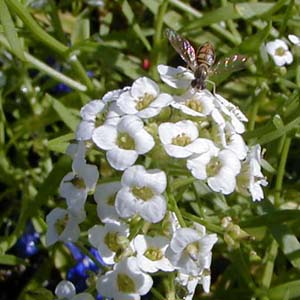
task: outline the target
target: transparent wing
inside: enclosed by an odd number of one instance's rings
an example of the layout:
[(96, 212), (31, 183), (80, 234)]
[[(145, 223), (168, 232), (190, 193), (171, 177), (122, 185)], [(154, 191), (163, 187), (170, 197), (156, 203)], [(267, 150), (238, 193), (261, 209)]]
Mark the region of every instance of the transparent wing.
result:
[(239, 54), (224, 58), (218, 61), (210, 70), (210, 75), (216, 75), (227, 72), (230, 73), (243, 69), (246, 67), (247, 57), (243, 55), (237, 55)]
[(190, 69), (195, 70), (196, 66), (197, 66), (196, 55), (195, 50), (188, 40), (182, 37), (175, 31), (171, 29), (166, 29), (165, 33), (168, 39), (173, 47), (181, 57), (187, 64)]

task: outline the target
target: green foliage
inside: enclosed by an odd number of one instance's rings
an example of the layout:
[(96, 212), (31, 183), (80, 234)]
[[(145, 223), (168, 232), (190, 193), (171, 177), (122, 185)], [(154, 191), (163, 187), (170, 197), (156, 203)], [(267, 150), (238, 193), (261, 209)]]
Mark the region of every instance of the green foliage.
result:
[[(287, 34), (300, 35), (300, 2), (291, 0), (262, 2), (215, 1), (145, 0), (138, 1), (126, 0), (104, 1), (104, 7), (89, 6), (87, 0), (70, 1), (36, 1), (0, 0), (0, 178), (0, 266), (0, 272), (9, 269), (12, 273), (6, 280), (10, 285), (17, 265), (27, 268), (30, 262), (16, 256), (13, 247), (24, 231), (26, 225), (30, 220), (44, 239), (46, 225), (41, 222), (52, 208), (59, 205), (57, 190), (62, 177), (71, 169), (70, 161), (62, 154), (73, 137), (79, 118), (80, 107), (92, 99), (100, 99), (106, 91), (126, 86), (142, 74), (158, 80), (156, 67), (160, 63), (176, 65), (183, 64), (168, 45), (163, 33), (165, 26), (177, 30), (197, 45), (208, 40), (215, 45), (218, 57), (239, 53), (248, 55), (251, 61), (247, 69), (218, 81), (217, 92), (241, 107), (249, 119), (248, 130), (244, 135), (248, 144), (260, 143), (266, 150), (264, 158), (269, 185), (265, 190), (266, 198), (259, 203), (252, 203), (250, 199), (233, 194), (227, 198), (212, 194), (191, 179), (174, 181), (173, 192), (180, 193), (183, 186), (191, 185), (194, 191), (193, 196), (181, 194), (187, 208), (182, 217), (204, 224), (208, 230), (218, 233), (219, 243), (214, 249), (211, 293), (206, 296), (199, 290), (194, 299), (218, 299), (259, 299), (263, 300), (300, 299), (300, 249), (299, 236), (300, 210), (300, 147), (299, 140), (300, 116), (300, 67), (299, 63), (300, 47), (289, 44), (294, 56), (294, 63), (283, 68), (276, 66), (264, 48), (265, 43), (276, 38), (287, 40)], [(56, 284), (65, 273), (65, 269), (57, 267), (63, 259), (41, 245), (42, 257), (35, 265), (35, 272), (20, 282), (10, 299), (53, 299), (51, 292), (43, 287), (43, 280), (49, 279)], [(242, 230), (243, 236), (238, 238), (222, 226), (222, 219), (228, 217)], [(152, 294), (163, 300), (166, 292), (162, 286), (161, 291), (153, 290)], [(145, 59), (149, 59), (151, 63), (150, 69), (142, 67)], [(87, 75), (88, 70), (94, 74), (91, 78)], [(5, 289), (5, 284), (0, 283), (1, 291)], [(175, 204), (169, 198), (170, 206)]]

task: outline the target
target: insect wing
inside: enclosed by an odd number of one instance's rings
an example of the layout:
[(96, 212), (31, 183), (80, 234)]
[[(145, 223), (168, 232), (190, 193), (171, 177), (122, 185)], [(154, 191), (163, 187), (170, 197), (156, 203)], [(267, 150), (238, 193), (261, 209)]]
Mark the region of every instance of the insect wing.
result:
[(247, 57), (243, 55), (235, 55), (228, 57), (224, 58), (219, 61), (212, 67), (210, 71), (211, 75), (216, 75), (227, 72), (230, 73), (243, 69), (246, 67)]
[(175, 31), (167, 28), (165, 32), (168, 39), (173, 47), (181, 57), (187, 64), (190, 69), (195, 70), (196, 66), (197, 66), (196, 55), (195, 50), (188, 40), (187, 40), (182, 37), (176, 32)]

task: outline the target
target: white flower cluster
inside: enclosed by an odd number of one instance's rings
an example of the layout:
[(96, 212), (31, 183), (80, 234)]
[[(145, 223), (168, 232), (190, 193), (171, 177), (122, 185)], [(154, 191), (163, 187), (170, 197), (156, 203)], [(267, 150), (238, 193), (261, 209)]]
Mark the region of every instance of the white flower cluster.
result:
[[(169, 202), (173, 174), (168, 171), (170, 165), (182, 168), (184, 174), (207, 183), (211, 190), (227, 195), (235, 191), (252, 196), (253, 200), (261, 200), (263, 196), (262, 186), (267, 183), (261, 172), (260, 145), (248, 148), (241, 135), (245, 130), (244, 123), (248, 120), (239, 109), (221, 96), (205, 90), (198, 91), (190, 88), (181, 95), (173, 95), (161, 92), (159, 86), (151, 79), (144, 77), (138, 79), (129, 87), (107, 93), (101, 100), (92, 100), (81, 109), (81, 120), (76, 133), (76, 142), (70, 145), (67, 152), (73, 160), (72, 171), (63, 178), (59, 189), (60, 196), (66, 199), (67, 209), (56, 208), (47, 215), (48, 229), (46, 239), (47, 244), (51, 245), (58, 241), (77, 241), (80, 234), (79, 224), (86, 219), (85, 203), (88, 195), (93, 194), (97, 207), (98, 219), (88, 231), (89, 244), (98, 250), (105, 263), (110, 269), (103, 274), (99, 274), (96, 283), (97, 291), (104, 296), (115, 300), (128, 299), (138, 299), (149, 292), (153, 284), (151, 274), (159, 272), (176, 272), (176, 284), (182, 286), (186, 292), (182, 299), (192, 299), (196, 286), (200, 283), (206, 293), (210, 290), (210, 267), (212, 256), (212, 249), (217, 240), (216, 234), (207, 234), (204, 226), (188, 221), (179, 224), (178, 212), (174, 213)], [(164, 83), (176, 88), (189, 88), (194, 76), (189, 70), (181, 67), (176, 69), (160, 65), (158, 70)], [(114, 176), (104, 178), (96, 164), (90, 164), (86, 162), (87, 151), (102, 161), (104, 154)], [(180, 199), (176, 199), (180, 208)]]

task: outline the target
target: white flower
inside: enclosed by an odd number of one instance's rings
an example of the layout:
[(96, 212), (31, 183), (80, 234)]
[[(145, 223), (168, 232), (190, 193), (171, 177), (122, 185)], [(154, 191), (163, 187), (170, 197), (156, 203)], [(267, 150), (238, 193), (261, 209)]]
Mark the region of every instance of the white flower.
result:
[(93, 131), (95, 128), (96, 118), (98, 114), (102, 113), (105, 108), (105, 104), (103, 101), (99, 100), (93, 100), (82, 107), (80, 113), (82, 120), (79, 124), (76, 131), (76, 139), (79, 140), (87, 140), (91, 139)]
[(76, 139), (85, 141), (91, 139), (95, 128), (101, 124), (106, 124), (115, 125), (119, 122), (120, 118), (123, 113), (113, 101), (118, 96), (119, 96), (127, 90), (122, 88), (122, 90), (118, 90), (107, 93), (102, 100), (93, 100), (88, 103), (82, 107), (80, 113), (82, 120), (79, 124), (76, 131)]
[(295, 45), (299, 46), (300, 44), (300, 38), (298, 36), (291, 34), (289, 36), (288, 34), (288, 39)]
[(94, 130), (92, 138), (95, 144), (100, 148), (107, 151), (106, 156), (108, 161), (113, 168), (117, 170), (123, 170), (134, 164), (140, 154), (144, 154), (148, 152), (153, 148), (155, 143), (153, 137), (144, 129), (144, 125), (141, 119), (135, 116), (123, 116), (117, 125), (118, 126), (108, 125), (104, 125), (99, 127)]
[(152, 223), (156, 223), (162, 220), (166, 212), (166, 201), (163, 195), (160, 195), (165, 191), (167, 184), (166, 174), (163, 171), (155, 169), (151, 170), (146, 170), (142, 165), (136, 165), (125, 170), (122, 177), (122, 189), (117, 193), (115, 205), (117, 213), (123, 218), (128, 218), (137, 214), (147, 221)]
[(48, 225), (46, 236), (46, 246), (50, 246), (58, 241), (69, 242), (75, 242), (79, 238), (80, 232), (79, 224), (83, 221), (83, 217), (82, 220), (75, 216), (66, 209), (59, 208), (55, 208), (47, 215), (46, 219), (47, 227)]
[[(215, 110), (212, 114), (213, 118), (218, 124), (223, 126), (225, 128), (226, 123), (229, 123), (230, 127), (237, 133), (241, 134), (245, 131), (245, 127), (243, 123), (248, 121), (247, 117), (240, 111), (240, 109), (233, 104), (228, 101), (220, 95), (219, 94), (215, 94), (215, 105), (218, 109), (217, 111)], [(223, 120), (227, 122), (225, 123), (221, 120), (219, 116), (220, 112), (223, 117)]]
[(261, 201), (264, 197), (262, 186), (266, 186), (268, 184), (266, 180), (261, 171), (261, 150), (260, 145), (256, 145), (251, 147), (248, 154), (247, 158), (245, 162), (243, 162), (240, 174), (237, 177), (237, 191), (245, 195), (251, 194), (253, 201)]
[(136, 257), (138, 265), (144, 272), (154, 273), (160, 270), (167, 272), (173, 271), (175, 269), (170, 262), (165, 256), (165, 252), (169, 244), (169, 240), (162, 236), (156, 236), (152, 237), (143, 235), (137, 235), (133, 241), (134, 247), (137, 253)]
[(140, 295), (144, 295), (148, 293), (153, 285), (153, 281), (151, 277), (140, 270), (137, 265), (137, 261), (135, 257), (129, 257), (114, 265), (114, 270), (108, 272), (97, 280), (96, 287), (99, 293), (105, 297), (112, 298), (115, 300), (140, 300)]
[(94, 298), (91, 294), (87, 293), (80, 293), (76, 295), (76, 291), (75, 287), (72, 282), (65, 280), (61, 280), (56, 287), (55, 292), (55, 293), (58, 298), (57, 300), (94, 300)]
[(277, 66), (282, 66), (286, 64), (291, 64), (293, 61), (293, 56), (291, 52), (289, 50), (287, 45), (284, 41), (279, 39), (275, 39), (274, 41), (271, 41), (266, 44), (266, 49), (269, 54), (270, 54), (274, 61)]
[(219, 140), (217, 144), (220, 148), (224, 148), (233, 151), (241, 161), (242, 160), (247, 156), (247, 153), (248, 149), (243, 138), (240, 134), (235, 133), (228, 125), (224, 129), (220, 129), (219, 132), (219, 137), (218, 135)]
[(157, 69), (162, 81), (163, 81), (170, 86), (174, 88), (185, 89), (189, 87), (190, 87), (191, 83), (194, 78), (194, 75), (192, 71), (186, 68), (180, 66), (180, 67), (175, 68), (164, 65), (158, 65)]
[(122, 186), (120, 182), (108, 182), (110, 183), (105, 183), (97, 185), (94, 195), (94, 198), (97, 204), (97, 214), (101, 221), (105, 223), (108, 222), (118, 221), (119, 220), (119, 216), (116, 211), (115, 208), (115, 199), (116, 193), (120, 190)]
[(208, 263), (211, 259), (211, 250), (214, 244), (217, 242), (217, 238), (216, 234), (207, 234), (204, 226), (197, 224), (194, 229), (190, 228), (179, 228), (174, 234), (171, 240), (166, 252), (166, 256), (175, 267), (177, 269), (181, 272), (188, 275), (197, 276), (202, 273), (205, 269), (209, 268)]
[(83, 213), (84, 207), (85, 202), (89, 191), (91, 191), (95, 188), (99, 175), (97, 167), (93, 165), (86, 164), (85, 160), (79, 152), (73, 159), (72, 167), (73, 171), (66, 174), (62, 180), (59, 188), (59, 192), (62, 197), (66, 199), (68, 207), (73, 213), (79, 216)]
[(224, 194), (229, 194), (233, 192), (236, 186), (236, 175), (240, 172), (241, 164), (238, 158), (235, 153), (230, 150), (225, 149), (218, 152), (214, 147), (210, 151), (203, 154), (192, 157), (187, 160), (187, 167), (192, 173), (195, 178), (202, 180), (207, 180), (207, 184), (212, 190), (216, 192), (220, 192)]
[(172, 96), (168, 94), (164, 93), (160, 93), (159, 86), (152, 80), (146, 77), (141, 77), (134, 82), (130, 90), (121, 94), (117, 100), (117, 104), (122, 111), (126, 114), (132, 115), (136, 115), (141, 118), (150, 118), (155, 116), (159, 114), (162, 108), (166, 107), (172, 100)]
[[(199, 281), (199, 278), (195, 276), (188, 275), (181, 272), (178, 272), (178, 273), (175, 279), (176, 285), (180, 285), (180, 287), (175, 290), (181, 290), (181, 294), (184, 292), (184, 294), (182, 295), (179, 296), (181, 296), (183, 300), (192, 300), (197, 286)], [(184, 289), (186, 290), (182, 291), (182, 287), (186, 288)]]
[(175, 97), (175, 100), (171, 105), (176, 108), (181, 110), (182, 111), (186, 114), (191, 116), (195, 116), (204, 117), (210, 114), (213, 110), (215, 108), (214, 103), (214, 96), (207, 90), (202, 90), (197, 92), (193, 91), (195, 90), (189, 89), (184, 95)]
[(91, 245), (95, 247), (99, 252), (105, 264), (111, 265), (115, 263), (114, 259), (116, 254), (120, 255), (122, 251), (128, 247), (128, 242), (127, 238), (129, 235), (129, 227), (124, 223), (120, 223), (114, 222), (112, 223), (107, 223), (103, 226), (99, 225), (95, 225), (89, 229), (88, 234), (89, 241)]
[(106, 103), (115, 102), (121, 95), (123, 93), (131, 89), (129, 88), (131, 87), (127, 86), (121, 89), (118, 89), (110, 91), (105, 94), (102, 99), (104, 103)]
[(84, 160), (85, 159), (86, 149), (85, 143), (82, 141), (78, 141), (80, 142), (73, 140), (75, 141), (71, 141), (66, 150), (66, 154), (68, 154), (73, 160), (76, 159), (80, 159)]
[(185, 158), (190, 156), (195, 153), (201, 153), (205, 152), (209, 150), (209, 146), (210, 141), (202, 138), (198, 138), (199, 135), (197, 126), (193, 122), (189, 120), (184, 120), (176, 123), (172, 123), (168, 122), (161, 124), (158, 129), (159, 137), (162, 143), (167, 154), (173, 157), (180, 158)]

